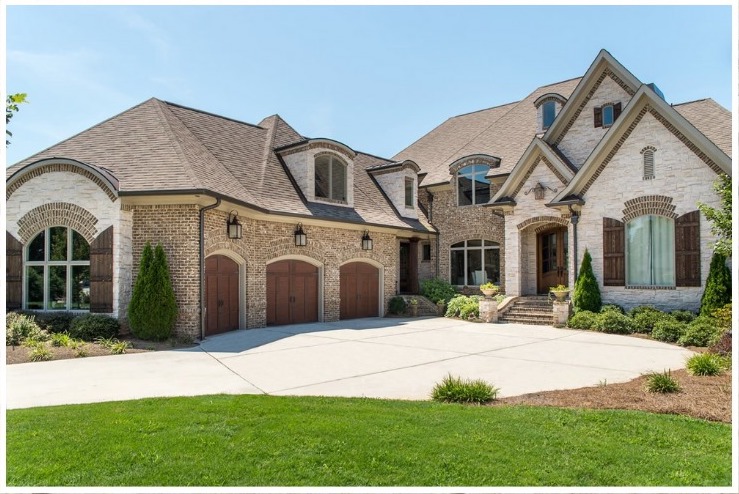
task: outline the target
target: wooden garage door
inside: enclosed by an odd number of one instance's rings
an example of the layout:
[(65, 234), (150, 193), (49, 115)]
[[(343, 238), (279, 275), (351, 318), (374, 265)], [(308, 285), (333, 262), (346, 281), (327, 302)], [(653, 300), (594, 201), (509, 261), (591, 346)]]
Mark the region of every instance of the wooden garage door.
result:
[(340, 319), (347, 319), (379, 316), (379, 269), (367, 263), (361, 262), (351, 262), (340, 267)]
[(217, 255), (206, 258), (205, 268), (206, 292), (206, 336), (234, 330), (239, 328), (239, 268), (237, 263), (225, 256)]
[(294, 260), (288, 260), (272, 263), (267, 266), (267, 325), (297, 324), (318, 321), (318, 268), (306, 262)]

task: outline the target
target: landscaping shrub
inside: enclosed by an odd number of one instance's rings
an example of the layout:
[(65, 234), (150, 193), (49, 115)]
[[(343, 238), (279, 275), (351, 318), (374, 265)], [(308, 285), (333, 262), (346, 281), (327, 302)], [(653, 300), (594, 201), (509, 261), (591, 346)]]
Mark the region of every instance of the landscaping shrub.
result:
[(43, 338), (44, 333), (35, 321), (34, 316), (12, 312), (6, 313), (6, 346), (16, 346), (20, 344), (25, 340), (29, 338), (36, 340)]
[(52, 355), (49, 349), (42, 344), (37, 344), (32, 346), (29, 352), (29, 358), (32, 362), (47, 361), (52, 359)]
[(689, 323), (696, 319), (696, 314), (690, 311), (684, 310), (675, 310), (671, 312), (670, 311), (670, 315), (680, 322)]
[(575, 312), (587, 310), (596, 313), (600, 311), (602, 302), (600, 291), (592, 269), (592, 258), (587, 249), (584, 253), (582, 264), (576, 281), (572, 300)]
[(678, 381), (673, 378), (672, 377), (669, 370), (662, 373), (653, 373), (647, 374), (647, 380), (646, 387), (649, 392), (670, 393), (679, 391), (680, 387)]
[(713, 311), (722, 307), (731, 302), (731, 273), (729, 269), (726, 265), (726, 257), (719, 253), (714, 252), (711, 262), (709, 274), (706, 283), (706, 287), (701, 300), (700, 315), (710, 315)]
[(722, 307), (715, 310), (710, 314), (716, 321), (718, 327), (725, 329), (730, 329), (732, 321), (732, 303), (727, 303)]
[(586, 330), (595, 329), (598, 316), (599, 315), (587, 310), (583, 310), (576, 313), (568, 320), (567, 326), (574, 329), (579, 329)]
[(404, 313), (407, 307), (407, 304), (403, 297), (396, 296), (396, 297), (391, 298), (388, 304), (388, 313), (395, 315), (399, 315)]
[(662, 313), (662, 311), (658, 310), (655, 306), (651, 305), (640, 305), (642, 306), (637, 306), (630, 310), (628, 314), (629, 316), (633, 318), (640, 313), (649, 311)]
[(108, 338), (117, 336), (120, 328), (120, 325), (117, 319), (103, 314), (85, 314), (77, 317), (73, 320), (68, 334), (73, 338), (91, 342), (98, 338)]
[(688, 358), (686, 362), (686, 366), (689, 373), (699, 376), (716, 375), (722, 371), (723, 366), (718, 356), (710, 353), (699, 353)]
[(441, 383), (437, 383), (434, 387), (431, 395), (433, 400), (442, 402), (473, 403), (482, 404), (494, 400), (497, 396), (499, 389), (482, 380), (463, 380), (459, 377), (454, 377), (450, 374), (443, 379)]
[(479, 303), (480, 297), (473, 295), (474, 296), (457, 295), (448, 302), (445, 317), (459, 317), (463, 319), (468, 319), (471, 317), (479, 317)]
[(128, 313), (130, 326), (132, 333), (141, 339), (162, 341), (171, 336), (176, 320), (178, 311), (175, 297), (171, 282), (166, 255), (160, 243), (152, 252), (151, 244), (147, 242), (143, 251), (139, 273), (133, 291)]
[(446, 303), (454, 297), (457, 293), (453, 286), (448, 281), (439, 278), (430, 279), (421, 281), (421, 294), (435, 303), (442, 301)]
[(711, 317), (700, 316), (688, 324), (686, 329), (677, 341), (680, 346), (693, 346), (704, 347), (709, 345), (723, 330), (716, 325), (716, 320)]
[(626, 314), (625, 310), (620, 305), (614, 304), (607, 304), (602, 306), (600, 312), (613, 311), (617, 312), (621, 314)]
[(667, 342), (677, 342), (687, 329), (687, 324), (678, 321), (669, 315), (666, 315), (656, 322), (652, 331), (652, 337), (660, 341)]
[(66, 311), (51, 311), (49, 312), (34, 312), (36, 322), (40, 328), (50, 333), (61, 333), (68, 332), (72, 321), (77, 316), (74, 313)]
[(632, 317), (634, 328), (634, 332), (643, 333), (651, 333), (656, 322), (666, 317), (670, 317), (669, 315), (655, 309), (656, 310), (644, 310), (637, 313)]
[(597, 315), (595, 327), (596, 330), (601, 332), (619, 334), (627, 334), (635, 332), (634, 331), (632, 319), (616, 311), (606, 311)]

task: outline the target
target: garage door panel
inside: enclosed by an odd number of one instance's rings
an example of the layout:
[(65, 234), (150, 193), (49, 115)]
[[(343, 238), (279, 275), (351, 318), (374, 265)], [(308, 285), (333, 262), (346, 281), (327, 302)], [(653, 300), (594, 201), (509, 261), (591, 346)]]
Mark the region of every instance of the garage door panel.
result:
[(312, 322), (318, 322), (318, 268), (306, 262), (294, 260), (274, 262), (267, 267), (267, 325), (293, 324)]
[(355, 262), (346, 264), (340, 268), (341, 319), (348, 319), (366, 317), (377, 317), (379, 313), (379, 269), (371, 264), (362, 262)]
[(206, 326), (205, 331), (206, 335), (210, 335), (238, 329), (239, 325), (239, 266), (234, 260), (222, 255), (215, 255), (206, 258), (205, 267)]

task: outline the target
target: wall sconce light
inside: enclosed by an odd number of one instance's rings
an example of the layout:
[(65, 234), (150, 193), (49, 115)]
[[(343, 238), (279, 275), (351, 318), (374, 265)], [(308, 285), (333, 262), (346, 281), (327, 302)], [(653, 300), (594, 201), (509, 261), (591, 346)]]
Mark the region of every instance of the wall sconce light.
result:
[(228, 217), (227, 224), (227, 234), (230, 239), (242, 239), (242, 226), (239, 222), (237, 218), (238, 214), (235, 210), (230, 212)]
[(306, 246), (307, 242), (307, 236), (302, 228), (302, 223), (298, 223), (298, 224), (294, 233), (295, 246)]
[(361, 242), (361, 246), (363, 250), (372, 250), (373, 248), (373, 241), (369, 235), (368, 230), (365, 230)]
[(535, 199), (540, 200), (545, 198), (545, 193), (547, 189), (555, 193), (557, 192), (557, 189), (546, 186), (539, 182), (537, 185), (531, 188), (523, 194), (526, 195), (533, 191)]

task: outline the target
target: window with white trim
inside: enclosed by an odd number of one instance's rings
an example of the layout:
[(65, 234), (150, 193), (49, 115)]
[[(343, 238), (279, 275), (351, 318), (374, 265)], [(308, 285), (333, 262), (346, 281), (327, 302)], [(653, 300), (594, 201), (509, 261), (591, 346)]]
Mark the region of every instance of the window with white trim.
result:
[(542, 103), (542, 130), (546, 130), (550, 127), (554, 120), (556, 115), (556, 102), (552, 100)]
[(500, 284), (500, 255), (499, 244), (490, 240), (473, 239), (453, 244), (450, 249), (451, 284), (459, 286), (472, 286), (479, 285), (489, 282)]
[(470, 165), (460, 169), (457, 173), (458, 206), (462, 206), (486, 204), (490, 199), (490, 180), (485, 177), (490, 169), (488, 165), (477, 164)]
[(315, 197), (340, 202), (347, 203), (347, 165), (339, 158), (329, 154), (315, 157)]
[(62, 226), (53, 226), (45, 229), (37, 234), (28, 244), (25, 254), (24, 292), (25, 296), (25, 308), (32, 310), (90, 310), (90, 245), (81, 234), (71, 228)]

